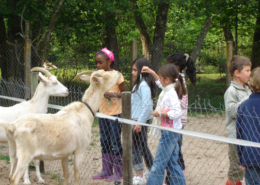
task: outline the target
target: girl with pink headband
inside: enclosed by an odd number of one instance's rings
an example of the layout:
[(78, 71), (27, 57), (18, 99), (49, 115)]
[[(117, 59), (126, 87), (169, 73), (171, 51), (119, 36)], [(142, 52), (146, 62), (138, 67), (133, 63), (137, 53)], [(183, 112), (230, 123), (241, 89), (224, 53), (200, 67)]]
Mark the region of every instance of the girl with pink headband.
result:
[[(118, 126), (116, 126), (114, 121), (109, 119), (99, 118), (100, 138), (101, 144), (102, 150), (101, 148), (102, 156), (102, 171), (97, 175), (92, 177), (92, 179), (107, 179), (108, 182), (110, 182), (123, 179), (123, 171), (122, 154), (123, 150), (121, 142), (121, 136), (122, 126), (120, 122)], [(99, 112), (104, 114), (113, 116), (117, 117), (121, 117), (122, 112), (121, 101), (121, 92), (126, 91), (123, 75), (120, 79), (115, 86), (105, 93), (100, 105)], [(106, 48), (104, 48), (95, 54), (95, 58), (96, 66), (98, 70), (113, 71), (114, 69), (114, 55), (111, 51)]]

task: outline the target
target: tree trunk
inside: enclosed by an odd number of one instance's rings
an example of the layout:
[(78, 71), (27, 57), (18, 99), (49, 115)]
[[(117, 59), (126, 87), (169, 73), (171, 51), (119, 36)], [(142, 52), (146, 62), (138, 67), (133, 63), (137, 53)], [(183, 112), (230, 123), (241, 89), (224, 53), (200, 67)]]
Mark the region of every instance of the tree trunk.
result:
[[(3, 84), (3, 80), (8, 79), (7, 70), (7, 65), (8, 61), (6, 53), (7, 51), (6, 40), (7, 42), (6, 29), (4, 19), (4, 18), (1, 14), (0, 16), (0, 65), (2, 77), (1, 85), (1, 89), (0, 90), (1, 94), (3, 94), (7, 91), (7, 87), (6, 86), (4, 82)], [(3, 100), (1, 99), (0, 98), (1, 105)]]
[(202, 50), (203, 42), (210, 28), (212, 21), (212, 19), (208, 18), (207, 18), (204, 26), (199, 36), (195, 45), (195, 47), (192, 52), (191, 57), (194, 61), (195, 63), (197, 59), (199, 56), (200, 52), (201, 48)]
[(231, 30), (229, 25), (228, 24), (227, 22), (223, 27), (223, 31), (226, 43), (228, 41), (232, 41), (233, 45), (233, 48), (235, 48), (235, 44), (234, 39), (232, 32), (232, 30)]
[(41, 55), (42, 60), (42, 64), (45, 61), (47, 53), (49, 47), (49, 43), (51, 38), (51, 32), (52, 34), (54, 24), (60, 12), (61, 6), (63, 5), (64, 1), (65, 0), (59, 0), (59, 2), (54, 11), (54, 13), (49, 23), (48, 29), (46, 35), (45, 34), (45, 39)]
[(138, 11), (139, 6), (138, 8), (137, 1), (135, 0), (131, 0), (132, 4), (132, 8), (136, 10), (133, 12), (134, 16), (134, 19), (138, 28), (140, 34), (142, 45), (142, 53), (145, 58), (150, 59), (150, 51), (149, 51), (152, 47), (152, 43), (149, 35), (147, 31), (147, 28), (142, 18), (141, 14), (142, 13)]
[(118, 70), (119, 70), (119, 58), (118, 45), (116, 31), (116, 19), (115, 21), (116, 14), (112, 12), (105, 12), (104, 14), (104, 18), (106, 22), (105, 21), (104, 29), (105, 35), (104, 33), (103, 42), (103, 47), (108, 47), (106, 48), (112, 51), (114, 55), (114, 59), (115, 69)]
[(254, 34), (253, 40), (252, 53), (251, 61), (252, 63), (252, 69), (256, 67), (260, 66), (260, 1), (258, 0), (258, 11), (256, 23)]
[(21, 18), (16, 14), (16, 10), (18, 5), (19, 0), (7, 0), (7, 5), (12, 8), (12, 11), (11, 16), (8, 20), (8, 31), (7, 29), (8, 41), (10, 44), (6, 47), (8, 48), (7, 55), (8, 59), (8, 63), (6, 63), (7, 67), (7, 76), (8, 80), (11, 79), (19, 80), (24, 81), (24, 60), (23, 51), (24, 39), (17, 33), (22, 33), (21, 26)]
[(159, 3), (157, 11), (156, 16), (156, 26), (154, 32), (153, 43), (153, 47), (151, 48), (150, 49), (152, 57), (151, 59), (151, 63), (154, 70), (157, 71), (161, 66), (163, 55), (163, 50), (164, 42), (166, 27), (168, 12), (169, 8), (169, 4), (165, 2), (160, 2), (160, 5)]
[(223, 30), (226, 43), (228, 41), (232, 41), (232, 43), (234, 43), (234, 39), (233, 36), (232, 31), (227, 23), (223, 26)]
[(6, 64), (8, 60), (6, 54), (7, 50), (6, 45), (7, 38), (6, 33), (6, 29), (5, 25), (4, 18), (1, 14), (0, 17), (0, 65), (2, 77), (3, 79), (7, 79), (8, 75), (7, 74), (7, 67), (6, 69), (7, 65)]

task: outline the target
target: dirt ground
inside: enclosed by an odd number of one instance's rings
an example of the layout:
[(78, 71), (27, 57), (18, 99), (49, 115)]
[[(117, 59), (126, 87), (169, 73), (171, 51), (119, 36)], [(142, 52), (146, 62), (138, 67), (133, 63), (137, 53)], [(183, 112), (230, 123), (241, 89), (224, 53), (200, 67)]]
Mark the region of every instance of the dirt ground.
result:
[[(9, 180), (8, 178), (9, 174), (10, 164), (7, 164), (7, 161), (3, 160), (0, 160), (0, 185), (9, 185)], [(42, 174), (42, 178), (44, 179), (46, 183), (43, 184), (53, 185), (57, 185), (61, 184), (59, 180), (55, 178), (53, 180), (51, 175), (46, 174)], [(34, 185), (40, 185), (37, 182), (37, 178), (35, 172), (36, 171), (30, 171), (30, 175), (29, 173), (31, 184)], [(20, 180), (21, 184), (22, 184), (22, 179), (21, 182)]]
[[(183, 135), (183, 144), (182, 149), (186, 166), (185, 177), (187, 185), (216, 185), (225, 184), (227, 177), (227, 173), (229, 165), (228, 156), (228, 144), (189, 136)], [(82, 166), (81, 175), (81, 180), (80, 184), (98, 185), (115, 184), (113, 183), (108, 183), (104, 180), (97, 180), (93, 181), (91, 177), (101, 171), (101, 149), (99, 139), (99, 134), (98, 127), (94, 127), (92, 131), (92, 142), (85, 152), (85, 159)], [(224, 117), (217, 114), (211, 115), (201, 115), (187, 118), (189, 121), (184, 129), (218, 135), (226, 136), (225, 125), (225, 121)], [(46, 182), (50, 185), (62, 184), (62, 169), (59, 161), (50, 161), (52, 162), (45, 161), (45, 170), (47, 174), (42, 175)], [(0, 185), (8, 184), (8, 176), (10, 164), (6, 164), (6, 161), (0, 161)], [(155, 138), (149, 137), (149, 146), (154, 156), (157, 148), (159, 138)], [(69, 158), (69, 165), (70, 175), (69, 182), (74, 185), (73, 166), (73, 159)], [(36, 177), (34, 171), (30, 171), (30, 179), (32, 184), (36, 184)], [(0, 154), (8, 152), (7, 147), (0, 149)]]

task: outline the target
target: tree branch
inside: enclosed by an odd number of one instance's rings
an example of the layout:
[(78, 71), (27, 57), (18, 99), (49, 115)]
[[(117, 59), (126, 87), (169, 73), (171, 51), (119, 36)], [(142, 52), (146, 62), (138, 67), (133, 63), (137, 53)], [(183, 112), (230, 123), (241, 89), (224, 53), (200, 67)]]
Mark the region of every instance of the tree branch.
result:
[[(132, 13), (134, 14), (134, 19), (138, 28), (140, 35), (142, 43), (143, 53), (144, 56), (149, 59), (149, 48), (153, 47), (152, 46), (152, 43), (149, 35), (147, 31), (147, 28), (142, 18), (141, 13), (137, 10), (136, 10)], [(140, 9), (139, 8), (136, 0), (131, 0), (133, 9)]]
[(212, 19), (211, 18), (207, 18), (203, 28), (198, 38), (194, 48), (192, 52), (191, 57), (194, 61), (195, 62), (199, 55), (203, 45), (203, 42), (210, 28), (212, 21)]
[(52, 34), (54, 24), (59, 14), (60, 10), (61, 7), (64, 2), (64, 0), (60, 0), (57, 6), (51, 19), (49, 23), (48, 29), (45, 37), (44, 47), (42, 53), (42, 58), (43, 62), (45, 59), (45, 55), (47, 51), (49, 44), (51, 36), (51, 32)]

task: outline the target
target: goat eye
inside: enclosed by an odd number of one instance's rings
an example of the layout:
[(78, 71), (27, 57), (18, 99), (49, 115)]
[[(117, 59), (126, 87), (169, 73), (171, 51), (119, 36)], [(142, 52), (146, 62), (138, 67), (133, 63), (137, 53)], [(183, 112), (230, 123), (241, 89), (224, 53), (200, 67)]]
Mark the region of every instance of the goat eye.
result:
[(58, 85), (58, 83), (56, 82), (54, 82), (53, 85)]

